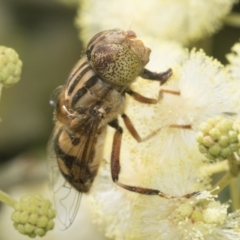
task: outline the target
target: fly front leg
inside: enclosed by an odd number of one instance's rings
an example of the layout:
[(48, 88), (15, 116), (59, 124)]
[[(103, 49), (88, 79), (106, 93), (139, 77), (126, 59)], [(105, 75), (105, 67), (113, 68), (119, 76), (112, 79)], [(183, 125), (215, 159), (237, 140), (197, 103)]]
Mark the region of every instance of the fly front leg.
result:
[(158, 195), (162, 197), (166, 197), (165, 196), (161, 191), (153, 189), (143, 188), (141, 187), (128, 185), (118, 182), (119, 176), (121, 170), (120, 161), (120, 155), (122, 136), (123, 130), (121, 126), (118, 123), (117, 119), (116, 119), (109, 123), (108, 124), (116, 130), (114, 135), (112, 147), (111, 160), (111, 173), (113, 182), (114, 182), (119, 186), (129, 191), (147, 195)]
[[(141, 137), (134, 126), (130, 118), (124, 113), (121, 116), (124, 122), (126, 127), (130, 133), (138, 143), (143, 142), (151, 138), (157, 134), (157, 133), (162, 129), (160, 128), (152, 132), (148, 135), (144, 137)], [(192, 128), (193, 127), (189, 124), (171, 124), (173, 125), (169, 125), (169, 128), (189, 129), (190, 131)]]
[(160, 99), (162, 95), (161, 91), (160, 90), (158, 99), (148, 98), (130, 89), (129, 89), (125, 91), (127, 92), (126, 93), (130, 95), (132, 97), (137, 101), (142, 103), (151, 104), (157, 104)]
[(153, 72), (144, 68), (140, 76), (145, 79), (156, 81), (160, 81), (160, 85), (163, 85), (172, 75), (172, 70), (171, 68), (164, 72), (159, 73), (155, 72)]
[(158, 98), (156, 99), (146, 97), (130, 89), (127, 89), (125, 92), (135, 99), (137, 101), (142, 103), (151, 104), (157, 104), (160, 100), (165, 92), (166, 95), (166, 93), (169, 94), (176, 95), (180, 96), (180, 91), (177, 91), (165, 89), (161, 89), (159, 92)]
[[(154, 81), (159, 81), (161, 86), (162, 85), (172, 76), (172, 69), (168, 69), (167, 71), (159, 73), (150, 71), (151, 70), (143, 69), (142, 73), (140, 75), (142, 78)], [(129, 88), (125, 92), (131, 96), (136, 100), (142, 103), (151, 104), (157, 104), (162, 96), (163, 92), (160, 90), (159, 94), (158, 99), (154, 99), (146, 97), (134, 91)]]

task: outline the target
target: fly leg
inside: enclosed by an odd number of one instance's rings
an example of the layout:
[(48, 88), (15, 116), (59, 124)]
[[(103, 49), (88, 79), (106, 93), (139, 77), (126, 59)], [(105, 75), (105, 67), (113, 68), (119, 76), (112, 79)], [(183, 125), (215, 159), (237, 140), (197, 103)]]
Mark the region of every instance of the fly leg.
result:
[[(137, 101), (148, 104), (157, 104), (162, 97), (163, 93), (169, 93), (175, 95), (180, 95), (180, 93), (179, 91), (167, 90), (160, 90), (159, 93), (158, 99), (149, 98), (142, 95), (128, 88), (124, 91), (131, 96)], [(160, 73), (152, 72), (146, 69), (144, 69), (140, 76), (145, 79), (151, 80), (154, 81), (159, 81), (161, 86), (162, 85), (172, 76), (172, 69), (168, 69), (167, 71)]]
[(140, 75), (142, 78), (155, 81), (160, 81), (160, 85), (163, 85), (172, 75), (172, 70), (171, 68), (164, 72), (159, 73), (155, 72), (153, 72), (144, 68), (141, 74)]
[(130, 89), (129, 89), (125, 91), (127, 92), (125, 93), (127, 93), (137, 101), (142, 103), (151, 104), (157, 104), (159, 102), (163, 95), (163, 93), (166, 93), (174, 95), (179, 95), (180, 97), (180, 91), (169, 90), (167, 89), (162, 89), (159, 91), (159, 95), (157, 99), (149, 98), (142, 95), (137, 92), (134, 91)]
[(158, 129), (152, 132), (148, 135), (144, 137), (141, 137), (134, 126), (130, 118), (129, 118), (124, 112), (121, 116), (123, 120), (126, 127), (130, 133), (138, 143), (143, 142), (149, 139), (158, 133), (161, 129)]
[(116, 130), (114, 135), (112, 147), (111, 160), (111, 173), (113, 182), (114, 182), (119, 186), (127, 190), (138, 193), (148, 195), (158, 195), (162, 197), (166, 196), (161, 192), (159, 190), (144, 188), (136, 186), (132, 186), (128, 185), (118, 182), (119, 175), (121, 170), (120, 161), (120, 153), (122, 137), (123, 130), (121, 126), (118, 123), (117, 119), (116, 119), (111, 122), (108, 124)]
[[(120, 155), (122, 136), (123, 130), (121, 126), (118, 123), (117, 119), (113, 121), (108, 124), (112, 127), (116, 129), (113, 140), (111, 158), (111, 174), (113, 182), (114, 182), (119, 186), (129, 191), (141, 194), (148, 195), (157, 195), (161, 197), (168, 198), (177, 198), (173, 196), (168, 196), (159, 190), (155, 189), (139, 187), (140, 186), (134, 186), (125, 184), (118, 182), (119, 176), (121, 170), (120, 159)], [(200, 193), (196, 192), (192, 192), (181, 197), (187, 198), (191, 198), (193, 195), (197, 195)]]
[[(113, 140), (111, 158), (111, 174), (113, 182), (114, 182), (119, 186), (129, 191), (135, 192), (140, 194), (149, 195), (157, 195), (161, 197), (170, 198), (176, 198), (173, 196), (168, 196), (159, 190), (155, 189), (139, 187), (140, 186), (133, 186), (125, 184), (118, 182), (119, 176), (121, 169), (120, 158), (120, 154), (122, 138), (123, 131), (122, 127), (118, 124), (118, 120), (116, 119), (108, 123), (109, 125), (115, 129)], [(128, 115), (124, 114), (122, 116), (125, 123), (129, 131), (133, 136), (136, 140), (140, 142), (146, 140), (156, 134), (156, 132), (153, 133), (147, 136), (148, 137), (141, 138), (134, 127), (131, 121), (127, 116)], [(191, 129), (191, 125), (170, 125), (170, 127), (174, 128)], [(190, 198), (191, 196), (199, 194), (197, 193), (199, 192), (194, 192), (192, 193), (186, 194), (182, 197), (186, 198)]]

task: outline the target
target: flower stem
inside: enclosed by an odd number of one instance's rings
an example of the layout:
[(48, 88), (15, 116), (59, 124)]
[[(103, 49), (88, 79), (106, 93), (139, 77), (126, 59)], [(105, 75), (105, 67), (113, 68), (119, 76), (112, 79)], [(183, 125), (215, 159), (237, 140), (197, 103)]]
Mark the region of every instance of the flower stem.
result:
[(0, 82), (0, 100), (1, 98), (2, 88), (3, 86)]
[(213, 194), (219, 194), (230, 182), (233, 178), (237, 178), (238, 174), (239, 176), (239, 171), (238, 158), (237, 160), (233, 153), (232, 156), (230, 156), (228, 160), (229, 170), (223, 177), (213, 188), (214, 189), (212, 193)]
[(201, 168), (202, 172), (208, 175), (212, 175), (217, 173), (229, 171), (229, 167), (228, 162), (227, 160), (219, 162), (212, 164), (210, 164)]
[(231, 172), (227, 172), (218, 183), (215, 184), (213, 188), (214, 190), (212, 192), (213, 195), (217, 195), (229, 184), (233, 177), (235, 177)]
[(231, 181), (230, 186), (230, 190), (232, 202), (232, 210), (234, 211), (238, 209), (240, 209), (240, 194), (238, 190), (238, 180), (239, 179), (235, 178)]
[(14, 208), (14, 206), (17, 201), (12, 198), (11, 196), (0, 190), (0, 201), (8, 205), (9, 206)]
[(230, 14), (226, 17), (225, 17), (224, 21), (226, 25), (234, 27), (238, 27), (239, 29), (240, 25), (240, 14), (235, 12), (236, 13), (232, 13)]

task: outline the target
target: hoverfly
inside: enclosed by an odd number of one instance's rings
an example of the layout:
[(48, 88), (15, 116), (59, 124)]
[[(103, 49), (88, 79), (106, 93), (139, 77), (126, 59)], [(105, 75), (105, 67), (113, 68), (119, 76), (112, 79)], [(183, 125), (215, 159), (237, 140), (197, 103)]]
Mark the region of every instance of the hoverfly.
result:
[[(132, 31), (112, 30), (107, 30), (96, 34), (88, 43), (86, 52), (73, 69), (65, 85), (62, 87), (56, 103), (54, 114), (55, 120), (55, 126), (51, 143), (54, 156), (50, 164), (52, 171), (59, 168), (65, 182), (56, 186), (57, 181), (54, 172), (52, 175), (52, 180), (54, 195), (59, 195), (63, 188), (70, 190), (60, 199), (60, 204), (67, 213), (70, 222), (65, 225), (70, 225), (75, 218), (80, 199), (79, 193), (84, 193), (88, 192), (97, 173), (101, 160), (100, 156), (105, 135), (105, 128), (108, 124), (116, 130), (113, 142), (111, 165), (112, 180), (122, 187), (127, 188), (128, 186), (117, 182), (120, 171), (119, 153), (120, 153), (121, 138), (123, 130), (118, 123), (117, 117), (121, 115), (127, 128), (135, 139), (140, 142), (152, 136), (143, 139), (139, 136), (130, 119), (124, 112), (125, 94), (128, 94), (138, 101), (144, 103), (155, 103), (159, 100), (147, 98), (130, 89), (130, 86), (135, 80), (139, 76), (146, 79), (158, 81), (163, 85), (172, 74), (171, 68), (161, 73), (151, 72), (144, 67), (148, 63), (151, 50), (144, 46), (143, 42), (137, 38), (136, 34)], [(68, 210), (63, 201), (74, 192), (78, 197), (73, 197), (75, 207)], [(77, 190), (73, 192), (73, 188)]]

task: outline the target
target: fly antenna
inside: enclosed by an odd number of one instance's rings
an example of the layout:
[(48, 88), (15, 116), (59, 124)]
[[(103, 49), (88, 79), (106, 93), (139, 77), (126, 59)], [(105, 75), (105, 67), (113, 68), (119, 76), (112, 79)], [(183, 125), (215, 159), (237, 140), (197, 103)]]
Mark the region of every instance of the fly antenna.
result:
[(134, 17), (130, 25), (128, 30), (131, 30), (132, 24), (133, 26), (134, 19)]

